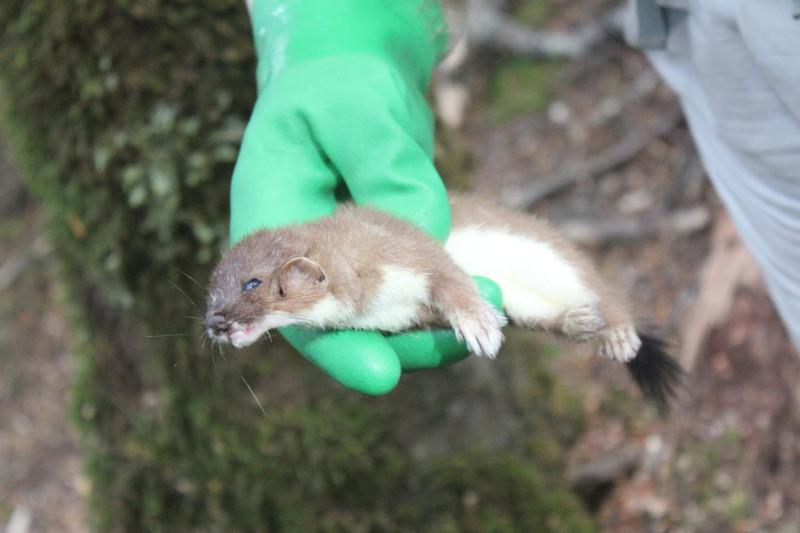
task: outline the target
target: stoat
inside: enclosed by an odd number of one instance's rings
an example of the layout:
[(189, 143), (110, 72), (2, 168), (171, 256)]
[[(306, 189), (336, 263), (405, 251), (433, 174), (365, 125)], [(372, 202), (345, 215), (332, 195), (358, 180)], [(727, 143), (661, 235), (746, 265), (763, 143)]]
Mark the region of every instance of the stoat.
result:
[(469, 195), (450, 194), (452, 230), (444, 246), (407, 221), (367, 207), (344, 203), (332, 216), (306, 223), (255, 232), (238, 243), (224, 256), (211, 275), (206, 320), (209, 337), (241, 347), (249, 345), (273, 328), (296, 325), (327, 329), (359, 329), (392, 332), (442, 325), (452, 328), (473, 354), (494, 358), (502, 345), (505, 317), (480, 298), (471, 276), (484, 276), (495, 281), (502, 289), (505, 315), (518, 326), (553, 332), (574, 341), (595, 343), (601, 356), (626, 364), (643, 392), (664, 406), (681, 377), (681, 370), (657, 339), (639, 333), (623, 296), (602, 279), (586, 257), (546, 222), (528, 214), (493, 205)]

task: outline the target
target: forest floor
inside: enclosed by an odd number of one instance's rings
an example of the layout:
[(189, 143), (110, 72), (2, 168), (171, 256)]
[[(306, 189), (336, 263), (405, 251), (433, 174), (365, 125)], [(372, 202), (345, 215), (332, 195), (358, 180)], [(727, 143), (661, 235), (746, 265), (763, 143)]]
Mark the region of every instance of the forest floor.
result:
[[(689, 376), (681, 399), (669, 414), (659, 417), (639, 399), (620, 371), (593, 357), (563, 357), (558, 374), (582, 390), (591, 425), (571, 454), (576, 471), (610, 467), (617, 478), (590, 496), (602, 529), (611, 532), (800, 531), (800, 388), (800, 359), (771, 303), (757, 269), (705, 175), (673, 93), (658, 78), (643, 55), (610, 38), (584, 57), (564, 62), (526, 59), (507, 51), (473, 49), (465, 67), (449, 76), (447, 83), (463, 84), (470, 103), (454, 115), (462, 122), (441, 134), (444, 158), (456, 154), (455, 175), (461, 167), (466, 185), (488, 197), (525, 207), (556, 222), (593, 255), (602, 272), (625, 289), (643, 321), (653, 324), (671, 342)], [(572, 3), (554, 0), (546, 4), (562, 6), (558, 12), (525, 14), (526, 3), (518, 3), (517, 18), (553, 31), (582, 25), (603, 11), (608, 2)], [(438, 91), (440, 116), (453, 115), (452, 93)]]
[(0, 528), (8, 532), (43, 531), (85, 531), (87, 521), (83, 502), (88, 491), (88, 483), (83, 476), (76, 433), (69, 421), (69, 392), (75, 370), (75, 360), (70, 352), (62, 289), (57, 279), (57, 262), (44, 235), (42, 210), (24, 190), (20, 179), (10, 162), (7, 147), (0, 136)]
[[(566, 62), (536, 61), (496, 52), (473, 52), (470, 65), (454, 77), (470, 97), (457, 126), (439, 128), (439, 164), (451, 183), (509, 203), (523, 204), (559, 224), (594, 256), (602, 272), (625, 288), (643, 320), (654, 324), (671, 341), (689, 375), (686, 390), (669, 415), (659, 416), (641, 401), (618, 368), (589, 356), (564, 357), (557, 367), (560, 377), (581, 390), (590, 425), (571, 455), (576, 468), (596, 460), (612, 460), (630, 449), (638, 459), (613, 474), (601, 495), (591, 496), (598, 521), (604, 531), (647, 532), (764, 531), (800, 532), (800, 388), (800, 364), (754, 266), (706, 178), (674, 98), (640, 54), (610, 40), (588, 57)], [(41, 211), (23, 192), (5, 154), (0, 150), (0, 457), (0, 527), (33, 519), (33, 530), (78, 531), (87, 528), (83, 502), (88, 486), (81, 472), (76, 436), (68, 421), (68, 394), (74, 371), (56, 266), (43, 236)], [(565, 8), (547, 22), (556, 29), (592, 15)], [(541, 183), (556, 184), (544, 193)]]

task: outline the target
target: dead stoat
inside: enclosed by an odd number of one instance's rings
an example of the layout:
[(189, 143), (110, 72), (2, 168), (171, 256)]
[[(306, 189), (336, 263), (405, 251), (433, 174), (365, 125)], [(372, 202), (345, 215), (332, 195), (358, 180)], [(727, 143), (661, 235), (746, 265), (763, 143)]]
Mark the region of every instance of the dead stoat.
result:
[(596, 343), (600, 354), (615, 361), (624, 362), (643, 391), (664, 406), (682, 371), (657, 339), (639, 333), (623, 296), (602, 279), (587, 259), (549, 224), (531, 215), (488, 204), (470, 195), (451, 194), (452, 230), (444, 246), (408, 222), (364, 206), (344, 204), (331, 216), (306, 223), (255, 232), (238, 243), (225, 255), (211, 276), (206, 320), (209, 336), (242, 347), (254, 342), (270, 329), (291, 325), (398, 332), (414, 328), (443, 325), (451, 327), (473, 354), (494, 357), (502, 345), (505, 317), (480, 298), (471, 276), (478, 275), (492, 279), (502, 288), (505, 315), (515, 324), (532, 329), (550, 331), (575, 341)]

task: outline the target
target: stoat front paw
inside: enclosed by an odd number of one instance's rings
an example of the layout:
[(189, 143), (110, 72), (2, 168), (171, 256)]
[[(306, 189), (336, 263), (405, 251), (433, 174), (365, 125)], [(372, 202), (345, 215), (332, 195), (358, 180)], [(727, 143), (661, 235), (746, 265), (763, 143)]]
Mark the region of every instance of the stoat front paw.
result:
[(627, 362), (633, 359), (637, 354), (641, 345), (641, 340), (632, 325), (623, 325), (617, 327), (608, 329), (602, 332), (601, 337), (600, 354), (613, 360), (619, 362)]
[(485, 308), (472, 313), (460, 313), (450, 321), (458, 340), (465, 342), (470, 352), (475, 355), (488, 357), (494, 359), (498, 352), (504, 339), (501, 329), (507, 322), (505, 316), (500, 313), (486, 304)]

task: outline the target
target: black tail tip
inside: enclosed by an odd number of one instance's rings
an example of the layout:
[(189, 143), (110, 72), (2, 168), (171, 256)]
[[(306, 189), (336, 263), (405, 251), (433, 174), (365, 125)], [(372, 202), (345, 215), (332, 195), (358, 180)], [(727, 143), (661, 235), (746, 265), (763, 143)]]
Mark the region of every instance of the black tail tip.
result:
[(676, 395), (679, 388), (683, 386), (685, 378), (685, 374), (677, 361), (666, 350), (666, 343), (659, 338), (639, 333), (642, 344), (636, 356), (627, 363), (628, 370), (645, 397), (653, 400), (661, 412), (665, 413), (669, 410), (670, 402)]

